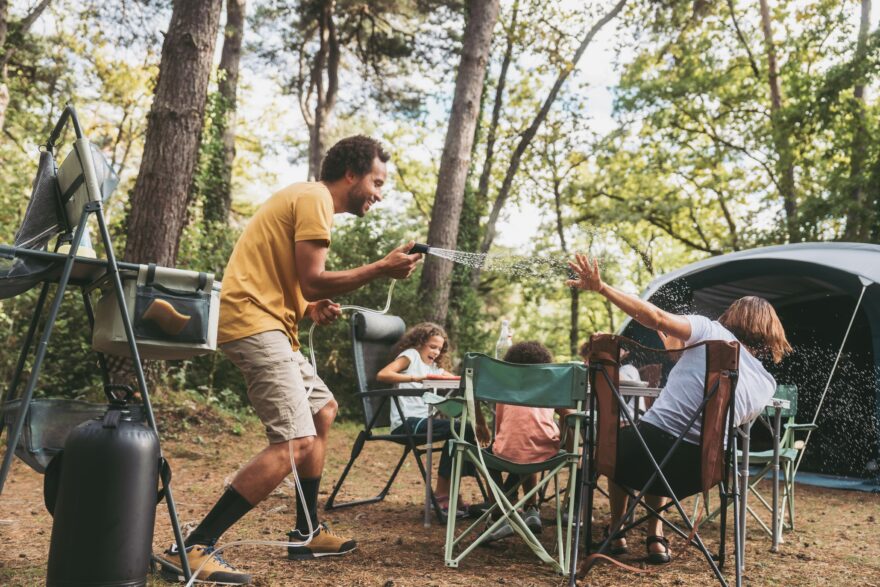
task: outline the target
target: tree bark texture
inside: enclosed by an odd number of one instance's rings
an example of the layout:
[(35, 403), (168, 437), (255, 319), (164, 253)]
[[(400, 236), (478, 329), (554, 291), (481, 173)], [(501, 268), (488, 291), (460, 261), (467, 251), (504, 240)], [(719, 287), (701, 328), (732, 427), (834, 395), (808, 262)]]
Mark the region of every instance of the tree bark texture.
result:
[[(434, 247), (452, 249), (456, 247), (458, 227), (477, 120), (479, 113), (481, 94), (490, 53), (492, 33), (499, 15), (499, 0), (467, 2), (468, 17), (465, 29), (460, 65), (457, 74), (451, 114), (440, 165), (437, 187), (428, 236), (428, 243)], [(423, 269), (420, 291), (427, 296), (430, 319), (445, 325), (448, 310), (452, 268), (451, 262), (429, 255)]]
[[(512, 155), (501, 186), (495, 200), (487, 223), (483, 240), (480, 247), (480, 253), (487, 253), (490, 249), (496, 235), (497, 222), (504, 205), (508, 198), (523, 155), (545, 120), (563, 85), (571, 73), (576, 67), (587, 48), (595, 36), (605, 25), (616, 17), (626, 4), (626, 0), (619, 0), (610, 11), (594, 24), (583, 39), (569, 63), (559, 72), (555, 81), (538, 112), (527, 129), (522, 134)], [(474, 281), (479, 281), (479, 269), (474, 271)]]
[(124, 258), (131, 262), (174, 266), (181, 234), (186, 224), (191, 185), (198, 158), (208, 84), (219, 23), (221, 0), (175, 0), (169, 28), (163, 44), (159, 75), (152, 106), (148, 118), (145, 143), (142, 161), (131, 199), (131, 208), (127, 225), (127, 241)]
[(786, 218), (786, 227), (790, 243), (796, 243), (801, 241), (800, 228), (798, 222), (798, 207), (795, 186), (793, 153), (790, 145), (789, 130), (784, 120), (784, 114), (782, 110), (782, 96), (779, 78), (776, 52), (773, 36), (768, 0), (759, 0), (763, 34), (765, 43), (768, 65), (768, 80), (771, 98), (771, 127), (773, 143), (777, 153), (776, 169), (778, 176), (778, 184)]
[[(865, 162), (867, 155), (867, 146), (869, 135), (866, 125), (865, 77), (859, 74), (854, 85), (853, 132), (850, 157), (850, 198), (846, 220), (844, 240), (856, 242), (869, 240), (874, 216), (877, 212), (868, 205), (867, 191), (864, 184), (866, 179)], [(865, 59), (868, 31), (870, 24), (871, 0), (862, 0), (861, 9), (860, 24), (854, 61), (858, 61)]]
[(222, 98), (224, 109), (223, 150), (224, 156), (223, 177), (219, 184), (224, 192), (218, 195), (217, 201), (220, 205), (218, 212), (221, 221), (226, 221), (231, 207), (232, 191), (232, 171), (235, 155), (237, 95), (243, 35), (245, 26), (246, 0), (226, 0), (227, 16), (220, 62), (218, 90)]

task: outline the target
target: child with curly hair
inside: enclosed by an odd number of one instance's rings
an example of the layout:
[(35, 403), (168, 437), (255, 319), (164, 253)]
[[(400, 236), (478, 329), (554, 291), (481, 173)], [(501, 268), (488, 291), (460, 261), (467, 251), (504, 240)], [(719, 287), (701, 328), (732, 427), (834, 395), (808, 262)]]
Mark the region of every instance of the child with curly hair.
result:
[[(398, 388), (421, 388), (425, 379), (430, 375), (449, 375), (448, 336), (442, 327), (429, 321), (410, 327), (395, 347), (396, 359), (377, 373), (377, 380), (384, 383), (393, 383)], [(402, 396), (397, 398), (400, 408), (392, 401), (390, 415), (392, 434), (403, 434), (405, 430), (404, 421), (413, 434), (426, 434), (430, 409), (421, 396)], [(447, 419), (432, 418), (433, 438), (437, 440), (446, 439), (447, 443), (441, 452), (436, 489), (434, 495), (444, 513), (448, 512), (452, 458), (448, 444), (454, 422)], [(477, 437), (481, 443), (488, 443), (490, 436), (488, 428), (482, 418), (477, 419)], [(475, 473), (472, 465), (463, 467), (463, 475), (473, 476)], [(461, 509), (455, 514), (464, 516), (467, 506), (459, 499)], [(468, 426), (466, 434), (473, 442), (473, 431)]]
[[(560, 429), (555, 420), (555, 414), (559, 413), (562, 420), (570, 410), (532, 407), (497, 403), (495, 409), (495, 437), (491, 449), (493, 454), (512, 462), (522, 464), (544, 461), (556, 455), (560, 449)], [(553, 362), (553, 354), (541, 343), (534, 340), (513, 344), (502, 358), (505, 362), (523, 364), (544, 364)], [(539, 533), (543, 528), (536, 494), (525, 503), (524, 523), (534, 532)], [(521, 480), (525, 493), (534, 488), (538, 482), (538, 473), (522, 478), (511, 473), (502, 485), (505, 492), (511, 492)], [(499, 540), (514, 534), (510, 524), (503, 524), (489, 536), (489, 541)], [(496, 483), (500, 483), (500, 479), (496, 478)]]

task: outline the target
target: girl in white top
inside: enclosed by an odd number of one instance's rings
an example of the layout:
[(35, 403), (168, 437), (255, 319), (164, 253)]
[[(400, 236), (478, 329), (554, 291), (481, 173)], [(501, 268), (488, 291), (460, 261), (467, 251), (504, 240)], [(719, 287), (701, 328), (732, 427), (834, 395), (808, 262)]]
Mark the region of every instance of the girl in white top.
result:
[[(776, 383), (757, 358), (768, 358), (777, 363), (791, 350), (783, 328), (772, 306), (762, 298), (750, 296), (734, 301), (716, 322), (701, 316), (682, 316), (669, 313), (644, 300), (616, 289), (602, 281), (597, 261), (579, 253), (569, 265), (578, 279), (567, 280), (567, 285), (600, 294), (641, 324), (658, 332), (666, 347), (679, 348), (708, 340), (738, 341), (741, 345), (734, 417), (737, 426), (757, 416), (775, 392)], [(669, 375), (664, 390), (639, 423), (639, 430), (656, 458), (662, 458), (675, 438), (686, 430), (688, 421), (698, 408), (703, 398), (705, 378), (705, 346), (685, 351)], [(624, 512), (627, 494), (619, 485), (643, 487), (652, 473), (643, 450), (628, 438), (635, 432), (622, 430), (618, 438), (618, 462), (622, 464), (610, 485), (612, 527), (616, 527)], [(681, 498), (699, 491), (699, 448), (701, 419), (697, 418), (684, 437), (684, 441), (670, 458), (664, 472), (676, 496)], [(660, 564), (670, 562), (668, 541), (663, 537), (661, 519), (654, 517), (648, 521), (648, 562)], [(645, 495), (646, 504), (656, 510), (665, 505), (665, 498), (658, 495)], [(626, 552), (625, 538), (617, 535), (612, 543), (612, 554)], [(655, 482), (648, 490), (658, 490), (659, 483)]]
[[(394, 383), (397, 388), (423, 388), (422, 382), (430, 375), (451, 375), (446, 369), (449, 365), (448, 353), (449, 347), (447, 333), (437, 324), (425, 322), (410, 328), (396, 345), (397, 357), (377, 374), (377, 381), (385, 383)], [(413, 434), (426, 434), (429, 407), (420, 396), (401, 396), (397, 398), (402, 414), (398, 410), (396, 404), (392, 400), (390, 416), (392, 434), (405, 433), (404, 420)], [(435, 496), (443, 510), (448, 505), (452, 462), (450, 452), (445, 445), (439, 463)], [(434, 418), (432, 422), (433, 438), (437, 440), (449, 439), (451, 422), (446, 419)], [(481, 442), (488, 443), (490, 432), (478, 411), (478, 437)], [(473, 474), (473, 470), (463, 470), (463, 475)], [(468, 426), (468, 435), (472, 435)]]

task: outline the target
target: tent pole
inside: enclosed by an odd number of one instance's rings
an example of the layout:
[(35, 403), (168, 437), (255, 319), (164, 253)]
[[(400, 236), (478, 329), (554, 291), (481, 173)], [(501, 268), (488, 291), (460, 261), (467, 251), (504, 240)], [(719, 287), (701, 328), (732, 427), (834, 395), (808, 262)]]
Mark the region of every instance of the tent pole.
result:
[[(834, 375), (841, 356), (865, 292), (868, 286), (871, 282), (860, 276), (860, 280), (862, 284), (862, 289), (860, 295), (856, 304), (830, 373), (812, 421), (811, 423), (815, 426), (831, 382)], [(807, 435), (803, 446), (799, 452), (798, 459), (795, 465), (792, 475), (792, 482), (796, 477), (796, 475), (808, 445), (813, 429), (807, 431)]]

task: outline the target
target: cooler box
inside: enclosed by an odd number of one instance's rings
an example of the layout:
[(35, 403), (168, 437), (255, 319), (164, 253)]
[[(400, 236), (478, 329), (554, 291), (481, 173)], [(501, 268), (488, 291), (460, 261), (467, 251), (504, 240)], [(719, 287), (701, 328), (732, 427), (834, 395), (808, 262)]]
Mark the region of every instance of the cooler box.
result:
[[(125, 301), (132, 324), (141, 359), (177, 360), (190, 358), (216, 350), (219, 304), (220, 283), (214, 281), (213, 274), (160, 267), (152, 264), (139, 266), (138, 273), (122, 274)], [(101, 286), (101, 297), (95, 308), (95, 324), (92, 341), (94, 349), (109, 355), (130, 356), (130, 351), (112, 283), (107, 279)]]

